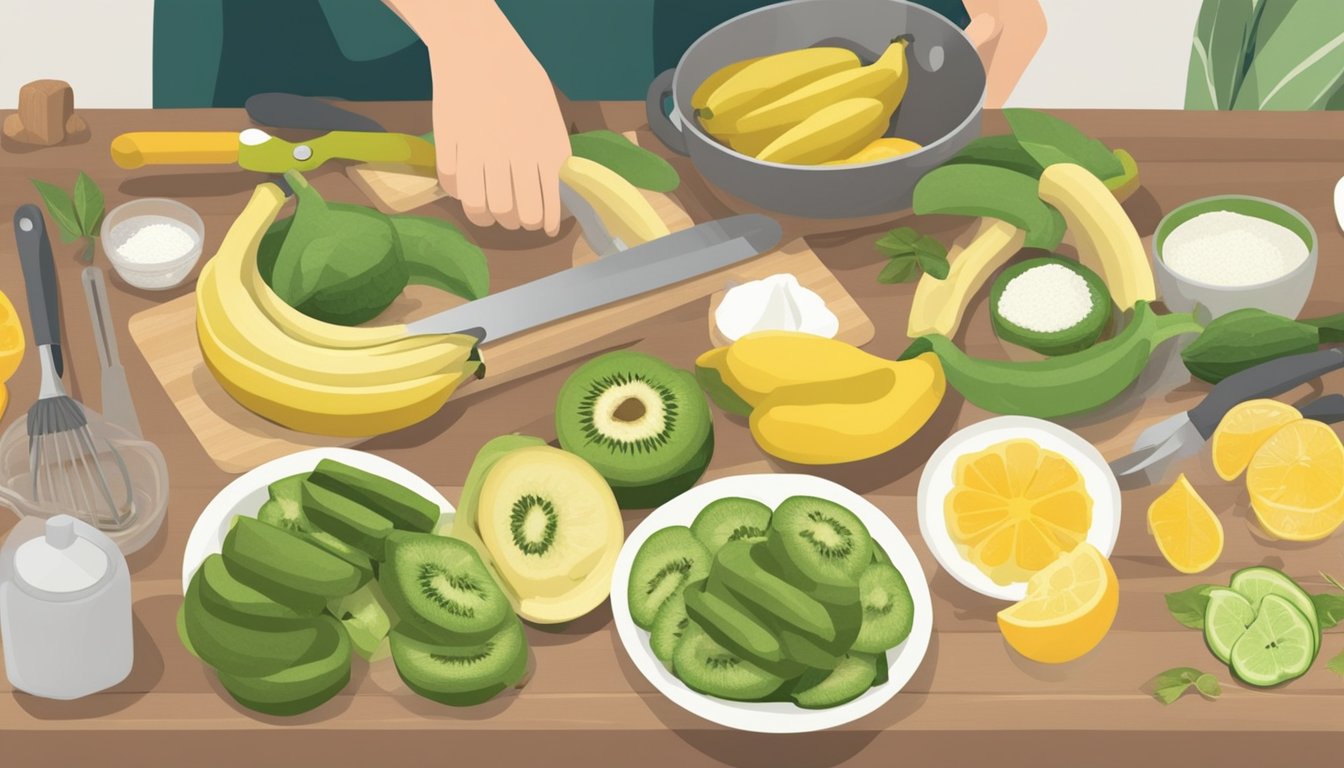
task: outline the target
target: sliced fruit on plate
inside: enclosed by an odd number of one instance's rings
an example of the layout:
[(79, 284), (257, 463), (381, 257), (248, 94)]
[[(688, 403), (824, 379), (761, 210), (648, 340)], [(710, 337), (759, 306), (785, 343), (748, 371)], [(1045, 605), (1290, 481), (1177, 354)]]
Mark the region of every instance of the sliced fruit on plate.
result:
[(1069, 459), (1026, 438), (1005, 441), (957, 458), (954, 471), (954, 487), (946, 498), (944, 512), (949, 534), (964, 557), (998, 585), (1024, 581), (1079, 545), (1085, 539), (1092, 522), (1092, 501), (1081, 473)]
[(293, 666), (263, 677), (246, 677), (219, 671), (220, 683), (240, 704), (255, 711), (278, 716), (292, 716), (308, 711), (328, 701), (347, 685), (350, 678), (351, 644), (342, 625), (330, 616), (320, 619), (318, 638)]
[(829, 642), (836, 639), (836, 630), (826, 607), (802, 590), (771, 572), (768, 562), (768, 553), (758, 544), (751, 544), (744, 541), (726, 544), (716, 556), (710, 569), (709, 584), (716, 591), (730, 593), (744, 602), (754, 611), (766, 615), (774, 621)]
[(308, 481), (360, 503), (390, 520), (396, 528), (409, 531), (429, 532), (439, 520), (440, 511), (437, 504), (400, 484), (358, 468), (329, 459), (322, 459), (308, 477)]
[(863, 621), (852, 650), (870, 654), (883, 652), (900, 644), (908, 637), (913, 627), (914, 607), (909, 589), (901, 573), (890, 564), (874, 563), (865, 570), (859, 581), (860, 598), (863, 608)]
[(689, 618), (682, 593), (677, 593), (663, 603), (658, 610), (650, 631), (650, 646), (656, 657), (671, 668), (676, 646), (683, 635), (689, 622)]
[(877, 663), (873, 656), (865, 653), (853, 652), (845, 655), (832, 670), (813, 672), (802, 677), (792, 695), (793, 700), (798, 706), (809, 709), (824, 709), (838, 706), (859, 697), (873, 686), (877, 673)]
[(318, 638), (320, 618), (299, 619), (282, 629), (257, 629), (232, 622), (207, 609), (201, 601), (200, 587), (203, 577), (199, 570), (189, 585), (182, 609), (185, 628), (193, 653), (206, 663), (222, 671), (245, 676), (265, 676), (281, 671), (298, 661)]
[(674, 664), (678, 677), (690, 688), (705, 694), (731, 700), (746, 701), (756, 700), (775, 692), (784, 682), (784, 678), (767, 671), (737, 656), (717, 643), (697, 624), (689, 622), (674, 652)]
[(1190, 484), (1185, 475), (1181, 473), (1171, 488), (1156, 499), (1148, 508), (1148, 527), (1165, 559), (1178, 571), (1189, 574), (1198, 573), (1213, 565), (1222, 553), (1224, 542), (1223, 528), (1218, 518)]
[(428, 699), (452, 706), (472, 706), (489, 700), (507, 688), (517, 685), (526, 673), (528, 648), (522, 624), (512, 616), (497, 632), (480, 643), (451, 645), (429, 642), (398, 630), (391, 633), (391, 651), (399, 675), (412, 690)]
[(783, 501), (776, 509), (767, 541), (767, 547), (784, 578), (823, 601), (830, 601), (832, 592), (846, 598), (856, 593), (858, 578), (872, 560), (872, 541), (865, 526), (850, 510), (829, 500), (806, 496), (794, 496)]
[(707, 590), (704, 580), (690, 583), (682, 593), (689, 618), (699, 626), (717, 642), (737, 656), (769, 670), (785, 661), (785, 654), (777, 636), (762, 620), (728, 592)]
[(1281, 539), (1297, 541), (1315, 541), (1330, 535), (1344, 522), (1344, 446), (1331, 427), (1315, 420), (1299, 420), (1287, 424), (1276, 431), (1255, 451), (1247, 470), (1246, 482), (1253, 509), (1260, 524), (1271, 535)]
[(314, 601), (306, 606), (306, 610), (300, 611), (291, 605), (277, 601), (265, 594), (237, 580), (228, 572), (223, 556), (213, 553), (206, 558), (199, 569), (200, 579), (200, 597), (202, 605), (213, 613), (234, 623), (258, 629), (285, 628), (306, 617), (316, 616), (322, 608)]
[(1232, 648), (1230, 663), (1233, 673), (1244, 682), (1260, 687), (1274, 686), (1301, 676), (1308, 670), (1315, 656), (1317, 634), (1308, 620), (1293, 604), (1277, 595), (1267, 595), (1261, 603), (1255, 620)]
[(392, 521), (356, 500), (306, 480), (302, 485), (303, 501), (305, 514), (313, 524), (375, 560), (382, 561), (385, 557), (385, 539), (393, 529)]
[(651, 628), (658, 612), (665, 602), (680, 594), (687, 584), (706, 577), (710, 573), (711, 556), (687, 526), (672, 526), (660, 530), (651, 535), (641, 547), (632, 564), (628, 590), (628, 600), (633, 621), (643, 629)]
[(240, 580), (277, 599), (282, 599), (276, 592), (291, 592), (318, 598), (320, 602), (350, 594), (364, 581), (359, 569), (298, 535), (249, 517), (237, 517), (237, 522), (226, 536), (222, 546), (222, 554), (229, 564), (231, 573)]
[(1205, 611), (1204, 628), (1206, 643), (1213, 654), (1224, 663), (1228, 663), (1232, 649), (1256, 618), (1256, 609), (1246, 597), (1231, 588), (1213, 588), (1208, 595), (1209, 601)]
[(462, 645), (486, 642), (502, 625), (513, 618), (508, 600), (471, 546), (457, 539), (430, 534), (395, 532), (387, 537), (388, 560), (380, 569), (379, 584), (401, 621), (424, 636), (449, 638)]
[(1302, 419), (1301, 413), (1291, 405), (1270, 399), (1256, 399), (1243, 402), (1234, 407), (1222, 418), (1211, 439), (1212, 457), (1214, 468), (1221, 479), (1228, 481), (1234, 480), (1246, 469), (1255, 453), (1278, 429), (1287, 424)]
[(704, 507), (690, 526), (693, 533), (713, 556), (724, 544), (736, 541), (764, 541), (771, 521), (772, 511), (770, 507), (756, 500), (737, 497), (725, 497), (713, 501)]
[(1081, 657), (1097, 646), (1109, 631), (1118, 610), (1119, 595), (1118, 580), (1108, 560), (1092, 545), (1083, 543), (1032, 577), (1027, 584), (1027, 595), (1023, 600), (999, 612), (998, 624), (1007, 643), (1027, 658), (1044, 663), (1062, 663)]
[(1264, 566), (1257, 566), (1236, 571), (1231, 580), (1229, 586), (1246, 598), (1253, 608), (1258, 613), (1265, 598), (1274, 595), (1288, 602), (1304, 615), (1314, 630), (1316, 647), (1319, 647), (1320, 637), (1319, 619), (1310, 595), (1292, 579), (1280, 571)]

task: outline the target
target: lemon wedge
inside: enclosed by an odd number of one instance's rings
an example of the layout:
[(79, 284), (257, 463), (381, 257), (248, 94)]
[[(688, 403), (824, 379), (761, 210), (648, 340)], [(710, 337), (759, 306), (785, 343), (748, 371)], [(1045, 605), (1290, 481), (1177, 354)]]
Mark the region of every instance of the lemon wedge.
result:
[(1000, 630), (1008, 644), (1025, 657), (1041, 663), (1063, 663), (1085, 655), (1099, 644), (1108, 632), (1117, 614), (1119, 597), (1118, 579), (1108, 560), (1093, 545), (1082, 543), (1028, 580), (1026, 598), (999, 612), (997, 619)]
[(1270, 399), (1256, 399), (1240, 403), (1229, 411), (1220, 422), (1211, 439), (1213, 465), (1219, 477), (1226, 481), (1234, 480), (1246, 469), (1257, 449), (1282, 426), (1302, 419), (1301, 413), (1293, 406)]
[(1224, 547), (1224, 532), (1219, 519), (1191, 485), (1185, 475), (1181, 474), (1171, 488), (1156, 499), (1148, 508), (1148, 527), (1165, 559), (1178, 571), (1189, 574), (1202, 572), (1216, 562)]

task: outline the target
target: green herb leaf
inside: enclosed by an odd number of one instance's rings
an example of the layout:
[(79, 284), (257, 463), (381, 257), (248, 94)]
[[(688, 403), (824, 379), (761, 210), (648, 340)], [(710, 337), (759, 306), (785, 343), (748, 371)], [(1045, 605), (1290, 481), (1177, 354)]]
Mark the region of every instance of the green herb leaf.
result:
[(937, 279), (945, 279), (949, 272), (946, 248), (939, 242), (930, 236), (922, 236), (911, 227), (901, 227), (890, 231), (876, 242), (877, 249), (893, 260), (879, 273), (878, 282), (885, 284), (904, 282), (914, 277), (916, 267)]
[(975, 164), (995, 166), (1025, 174), (1039, 179), (1044, 168), (1023, 148), (1015, 135), (1006, 135), (980, 137), (973, 140), (949, 160), (946, 164)]
[(56, 222), (63, 242), (69, 243), (83, 235), (75, 209), (70, 197), (65, 191), (54, 185), (37, 180), (31, 180), (42, 198), (48, 215)]
[(85, 238), (85, 246), (82, 252), (81, 258), (86, 263), (92, 263), (95, 253), (95, 248), (96, 240), (90, 236)]
[(74, 187), (74, 209), (79, 221), (81, 231), (85, 236), (96, 237), (104, 214), (104, 196), (96, 183), (85, 173), (81, 171)]
[(1230, 109), (1244, 78), (1247, 51), (1258, 12), (1256, 0), (1206, 0), (1200, 11), (1192, 45), (1187, 78), (1185, 109), (1216, 110)]
[(1261, 10), (1253, 33), (1251, 62), (1231, 108), (1241, 110), (1285, 110), (1298, 111), (1324, 109), (1344, 86), (1344, 36), (1339, 25), (1340, 6), (1338, 0), (1297, 0), (1291, 3), (1262, 1), (1258, 5)]
[(1157, 700), (1165, 705), (1171, 705), (1193, 686), (1200, 694), (1209, 699), (1216, 699), (1221, 693), (1221, 686), (1213, 676), (1191, 667), (1178, 667), (1166, 671), (1145, 682), (1143, 688), (1151, 693)]
[(1165, 596), (1167, 608), (1173, 617), (1184, 626), (1195, 629), (1203, 629), (1205, 611), (1209, 602), (1208, 593), (1219, 585), (1196, 585), (1182, 592), (1170, 593)]
[(1341, 676), (1344, 676), (1344, 651), (1342, 651), (1329, 661), (1326, 666), (1331, 671)]
[(1333, 628), (1344, 621), (1344, 585), (1328, 574), (1321, 572), (1323, 579), (1340, 592), (1336, 593), (1324, 593), (1311, 596), (1318, 618), (1321, 630)]
[(913, 198), (913, 210), (917, 215), (946, 214), (997, 218), (1027, 231), (1025, 247), (1055, 250), (1067, 229), (1064, 220), (1058, 211), (1040, 200), (1038, 193), (1039, 181), (1032, 176), (998, 167), (984, 165), (957, 164), (941, 166), (922, 177), (915, 187)]
[(1023, 149), (1043, 168), (1056, 163), (1075, 163), (1085, 168), (1099, 179), (1103, 180), (1122, 175), (1124, 170), (1120, 162), (1105, 144), (1084, 134), (1070, 123), (1043, 112), (1030, 109), (1006, 109), (1004, 114)]

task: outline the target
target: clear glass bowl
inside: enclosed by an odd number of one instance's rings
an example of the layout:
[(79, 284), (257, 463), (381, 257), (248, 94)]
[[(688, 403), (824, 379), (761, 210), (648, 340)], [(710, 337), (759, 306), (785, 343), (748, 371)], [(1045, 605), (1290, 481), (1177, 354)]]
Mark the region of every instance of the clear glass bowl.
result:
[[(104, 252), (120, 278), (133, 287), (145, 290), (166, 290), (180, 285), (191, 272), (201, 257), (204, 239), (204, 224), (198, 213), (185, 204), (167, 198), (144, 198), (130, 201), (119, 206), (106, 215), (100, 229), (100, 241)], [(113, 240), (113, 233), (120, 224), (137, 217), (150, 217), (161, 221), (166, 219), (181, 225), (192, 233), (195, 244), (185, 254), (167, 261), (146, 263), (129, 261), (117, 251), (123, 243)]]

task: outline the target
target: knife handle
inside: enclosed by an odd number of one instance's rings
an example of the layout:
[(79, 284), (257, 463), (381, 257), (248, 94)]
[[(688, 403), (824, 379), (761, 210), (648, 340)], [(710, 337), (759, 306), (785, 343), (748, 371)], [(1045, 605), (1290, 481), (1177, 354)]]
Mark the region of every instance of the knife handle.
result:
[(1305, 418), (1329, 424), (1344, 421), (1344, 394), (1330, 394), (1318, 398), (1307, 404), (1300, 409), (1301, 414)]
[(1215, 385), (1201, 403), (1189, 412), (1191, 422), (1206, 440), (1210, 437), (1224, 416), (1235, 406), (1247, 400), (1278, 395), (1344, 366), (1344, 348), (1334, 347), (1313, 352), (1276, 359), (1255, 366), (1232, 375)]
[(311, 170), (331, 159), (340, 159), (368, 163), (393, 163), (431, 169), (436, 166), (436, 150), (433, 144), (419, 137), (406, 134), (382, 132), (334, 131), (295, 146), (307, 145), (311, 150), (311, 156), (303, 159), (296, 155), (294, 167), (299, 170)]
[(179, 131), (175, 132), (135, 132), (122, 134), (113, 139), (110, 149), (112, 158), (119, 167), (126, 169), (134, 169), (149, 165), (174, 164), (232, 164), (238, 161), (240, 141), (238, 132)]

